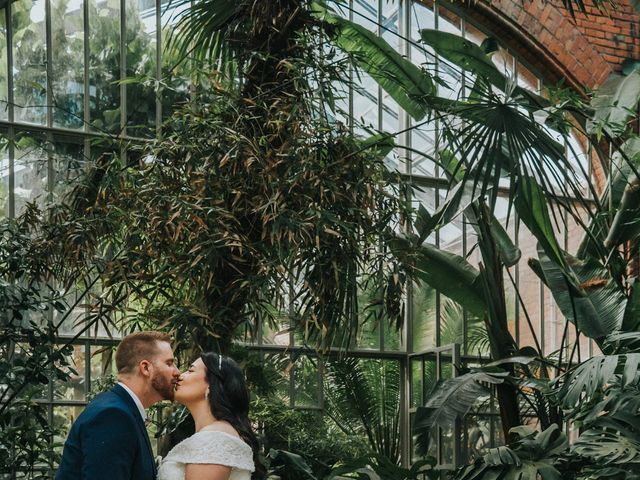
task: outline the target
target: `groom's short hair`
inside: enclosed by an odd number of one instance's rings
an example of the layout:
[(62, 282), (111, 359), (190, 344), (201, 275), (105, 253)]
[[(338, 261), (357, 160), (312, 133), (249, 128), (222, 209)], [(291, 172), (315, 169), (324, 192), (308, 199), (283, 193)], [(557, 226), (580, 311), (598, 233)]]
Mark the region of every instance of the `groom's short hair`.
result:
[(124, 337), (117, 349), (115, 357), (117, 371), (121, 374), (132, 373), (138, 364), (143, 360), (150, 360), (156, 354), (158, 350), (157, 346), (158, 342), (164, 342), (171, 343), (172, 338), (168, 335), (157, 331), (142, 331), (132, 333)]

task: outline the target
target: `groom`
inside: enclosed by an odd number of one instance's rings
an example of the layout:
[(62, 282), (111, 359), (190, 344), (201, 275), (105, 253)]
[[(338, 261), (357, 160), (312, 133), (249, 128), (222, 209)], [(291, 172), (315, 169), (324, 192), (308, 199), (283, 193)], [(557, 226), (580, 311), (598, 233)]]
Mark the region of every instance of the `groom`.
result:
[(169, 336), (154, 331), (132, 333), (125, 337), (117, 348), (115, 360), (118, 373), (118, 384), (109, 391), (98, 395), (84, 410), (74, 423), (65, 444), (61, 462), (55, 480), (153, 480), (156, 476), (156, 468), (152, 449), (145, 425), (146, 417), (145, 409), (162, 400), (172, 400), (174, 396), (174, 387), (180, 374), (175, 362)]

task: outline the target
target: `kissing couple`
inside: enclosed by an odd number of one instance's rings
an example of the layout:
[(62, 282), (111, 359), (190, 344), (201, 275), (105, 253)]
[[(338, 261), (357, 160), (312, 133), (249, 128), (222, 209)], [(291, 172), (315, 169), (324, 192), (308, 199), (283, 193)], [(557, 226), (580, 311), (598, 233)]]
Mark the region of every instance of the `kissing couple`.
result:
[[(145, 331), (127, 335), (118, 346), (115, 357), (119, 381), (111, 390), (101, 394), (91, 401), (74, 423), (66, 440), (60, 465), (55, 476), (56, 480), (247, 480), (258, 477), (255, 466), (261, 467), (257, 460), (258, 442), (248, 418), (249, 396), (242, 370), (231, 358), (215, 353), (204, 353), (182, 373), (177, 369), (169, 335), (154, 331)], [(174, 447), (157, 468), (145, 424), (147, 419), (145, 409), (161, 400), (174, 400), (187, 408), (195, 421), (195, 433)]]

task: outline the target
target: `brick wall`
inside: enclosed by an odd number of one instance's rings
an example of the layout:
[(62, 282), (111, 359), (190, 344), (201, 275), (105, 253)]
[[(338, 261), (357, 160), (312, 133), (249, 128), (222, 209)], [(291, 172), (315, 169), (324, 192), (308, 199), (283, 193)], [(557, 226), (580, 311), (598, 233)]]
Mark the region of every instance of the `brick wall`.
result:
[(608, 8), (603, 12), (591, 5), (586, 6), (586, 14), (577, 13), (575, 21), (577, 29), (583, 34), (600, 54), (615, 70), (619, 70), (622, 63), (626, 58), (640, 59), (640, 17), (630, 4), (630, 0), (622, 0), (616, 9)]
[(481, 25), (491, 34), (509, 46), (526, 62), (551, 82), (559, 82), (563, 77), (568, 85), (582, 92), (601, 84), (614, 71), (619, 70), (622, 62), (627, 58), (640, 59), (640, 17), (630, 5), (630, 0), (622, 0), (617, 10), (607, 7), (603, 12), (588, 4), (586, 14), (576, 13), (575, 21), (558, 0), (490, 0), (470, 4), (459, 2), (450, 4), (452, 8)]

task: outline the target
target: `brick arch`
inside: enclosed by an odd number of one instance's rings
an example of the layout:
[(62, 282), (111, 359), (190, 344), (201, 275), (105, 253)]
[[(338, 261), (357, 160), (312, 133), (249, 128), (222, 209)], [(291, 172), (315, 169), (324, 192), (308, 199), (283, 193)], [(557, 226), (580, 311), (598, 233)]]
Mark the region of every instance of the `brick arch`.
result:
[(470, 4), (465, 2), (448, 4), (445, 6), (476, 23), (498, 39), (543, 76), (547, 82), (555, 83), (565, 78), (565, 84), (582, 93), (603, 83), (614, 70), (612, 66), (601, 54), (591, 40), (571, 18), (564, 9), (555, 2), (539, 0), (491, 0), (491, 2), (479, 1)]

